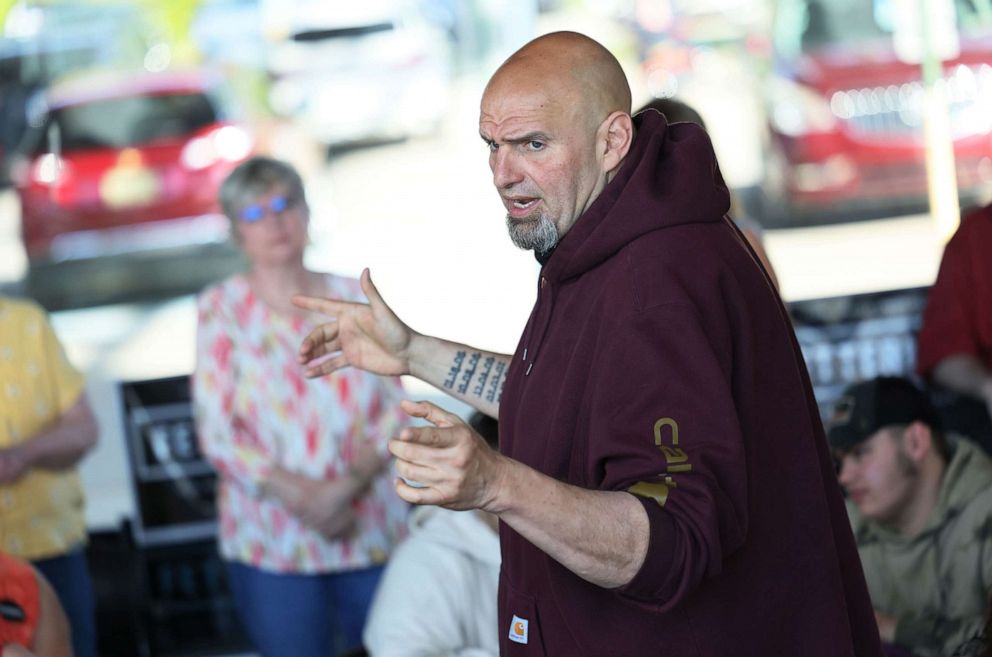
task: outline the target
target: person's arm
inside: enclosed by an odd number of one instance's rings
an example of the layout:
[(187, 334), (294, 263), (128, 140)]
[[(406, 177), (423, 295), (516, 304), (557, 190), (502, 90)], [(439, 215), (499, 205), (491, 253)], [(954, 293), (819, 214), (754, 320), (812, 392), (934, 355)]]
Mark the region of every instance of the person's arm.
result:
[(494, 353), (477, 349), (464, 345), (428, 336), (417, 335), (412, 344), (410, 374), (438, 388), (449, 395), (464, 402), (490, 417), (498, 418), (502, 393), (512, 355)]
[(76, 465), (88, 451), (96, 445), (98, 437), (97, 424), (84, 393), (79, 398), (62, 416), (27, 440), (5, 449), (0, 449), (0, 483), (7, 483), (16, 480), (32, 469), (64, 470)]
[(350, 473), (330, 480), (308, 478), (288, 471), (280, 467), (274, 467), (260, 488), (260, 493), (277, 499), (304, 524), (319, 532), (329, 539), (339, 538), (350, 533), (354, 527), (355, 517), (351, 502), (367, 488), (366, 482)]
[[(502, 496), (493, 499), (492, 506), (500, 518), (537, 547), (584, 579), (605, 588), (616, 588), (629, 584), (642, 568), (648, 549), (650, 534), (649, 520), (643, 505), (631, 493), (614, 491), (594, 491), (562, 483), (523, 465), (508, 459), (503, 474), (506, 483), (500, 489)], [(527, 491), (524, 496), (510, 491)]]
[(332, 482), (309, 479), (278, 466), (277, 456), (262, 442), (258, 440), (251, 420), (241, 417), (235, 403), (238, 391), (232, 363), (236, 347), (230, 333), (237, 326), (218, 289), (214, 288), (198, 298), (197, 359), (192, 378), (193, 407), (199, 443), (205, 456), (222, 475), (235, 481), (259, 497), (270, 496), (280, 501), (290, 513), (329, 538), (350, 532), (354, 518), (349, 504), (363, 484), (349, 477)]
[(339, 369), (350, 366), (387, 376), (412, 375), (434, 386), (490, 416), (497, 417), (501, 395), (511, 356), (481, 350), (414, 331), (397, 317), (378, 293), (366, 268), (361, 275), (361, 288), (369, 300), (369, 304), (301, 296), (292, 297), (298, 307), (328, 315), (333, 320), (318, 327), (305, 338), (300, 349), (300, 360), (309, 378), (323, 376)]
[(979, 274), (974, 271), (967, 222), (963, 222), (960, 231), (945, 247), (937, 277), (928, 294), (918, 336), (917, 371), (923, 376), (955, 392), (972, 397), (989, 405), (992, 400), (992, 372), (979, 356), (988, 345), (980, 345), (978, 329), (981, 313), (988, 310), (977, 307), (974, 291)]
[[(747, 482), (740, 428), (727, 377), (729, 350), (709, 344), (710, 333), (699, 324), (698, 313), (688, 306), (667, 306), (613, 319), (609, 330), (625, 337), (603, 345), (593, 366), (586, 460), (603, 465), (585, 488), (562, 483), (492, 450), (458, 418), (427, 403), (404, 402), (404, 410), (435, 425), (405, 429), (391, 446), (400, 476), (426, 486), (418, 489), (399, 479), (396, 485), (399, 496), (414, 504), (432, 504), (458, 509), (479, 508), (494, 513), (531, 543), (587, 581), (659, 608), (674, 605), (691, 593), (708, 573), (718, 572), (722, 560), (742, 545), (747, 531)], [(681, 436), (674, 440), (675, 424), (682, 424)], [(636, 385), (617, 385), (618, 380), (636, 381)]]
[(426, 419), (435, 426), (407, 428), (391, 446), (401, 476), (426, 487), (412, 487), (401, 480), (396, 484), (401, 497), (414, 504), (434, 504), (460, 510), (478, 508), (495, 514), (537, 547), (586, 580), (606, 588), (615, 588), (629, 583), (640, 569), (647, 551), (649, 532), (648, 519), (643, 507), (634, 496), (625, 492), (587, 490), (560, 482), (493, 450), (458, 417), (427, 402), (404, 402), (402, 407), (413, 416)]
[(352, 412), (353, 435), (349, 446), (342, 450), (342, 457), (346, 459), (343, 469), (335, 477), (318, 480), (304, 479), (278, 467), (270, 476), (263, 491), (279, 498), (293, 514), (328, 538), (335, 538), (345, 535), (353, 529), (355, 518), (353, 501), (365, 495), (374, 481), (386, 471), (391, 460), (387, 443), (410, 421), (398, 406), (405, 393), (397, 377), (383, 377), (359, 371), (349, 371), (337, 374), (347, 379), (349, 396), (357, 406)]
[(31, 435), (26, 435), (24, 440), (0, 451), (0, 484), (13, 481), (32, 469), (62, 470), (73, 467), (97, 443), (98, 427), (86, 398), (83, 376), (70, 362), (62, 345), (42, 309), (36, 308), (31, 319), (37, 327), (29, 339), (39, 341), (34, 347), (40, 355), (40, 376), (46, 381), (48, 393), (45, 397), (29, 401), (48, 409), (47, 423)]

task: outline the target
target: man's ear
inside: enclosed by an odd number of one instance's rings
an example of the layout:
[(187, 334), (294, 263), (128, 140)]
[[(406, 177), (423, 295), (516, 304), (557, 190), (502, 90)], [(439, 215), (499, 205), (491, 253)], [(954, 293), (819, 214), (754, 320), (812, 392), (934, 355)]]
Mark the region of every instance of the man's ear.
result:
[(933, 438), (931, 430), (929, 426), (922, 422), (917, 420), (910, 424), (905, 431), (903, 435), (903, 443), (905, 451), (909, 458), (915, 462), (921, 461), (933, 448)]
[(631, 148), (634, 136), (634, 129), (631, 117), (627, 112), (615, 111), (608, 116), (600, 126), (599, 135), (599, 143), (601, 147), (601, 165), (604, 172), (609, 173), (617, 169)]

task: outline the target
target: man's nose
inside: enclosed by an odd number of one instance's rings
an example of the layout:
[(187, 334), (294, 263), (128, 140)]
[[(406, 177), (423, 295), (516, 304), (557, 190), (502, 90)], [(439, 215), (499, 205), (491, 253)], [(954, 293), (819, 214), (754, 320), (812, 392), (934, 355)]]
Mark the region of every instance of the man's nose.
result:
[(854, 478), (856, 468), (853, 463), (853, 459), (846, 456), (841, 459), (839, 463), (838, 480), (841, 485), (847, 487)]
[(508, 188), (522, 180), (522, 176), (516, 163), (516, 161), (509, 149), (504, 147), (499, 149), (493, 153), (491, 161), (491, 167), (493, 174), (493, 180), (494, 184), (497, 189), (504, 189)]

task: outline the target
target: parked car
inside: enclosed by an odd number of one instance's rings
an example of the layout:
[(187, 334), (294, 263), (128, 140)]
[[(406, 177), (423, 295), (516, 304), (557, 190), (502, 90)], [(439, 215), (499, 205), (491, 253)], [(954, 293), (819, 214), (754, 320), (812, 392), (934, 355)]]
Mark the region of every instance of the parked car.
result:
[[(219, 185), (230, 170), (249, 156), (255, 146), (251, 133), (233, 116), (220, 79), (204, 72), (87, 75), (54, 85), (45, 94), (40, 109), (32, 118), (12, 172), (21, 207), (21, 230), (28, 261), (27, 292), (54, 306), (79, 303), (79, 298), (190, 288), (220, 275), (231, 267), (234, 250), (228, 244), (228, 223), (216, 203)], [(177, 264), (180, 259), (198, 255), (196, 266)]]
[(296, 0), (289, 2), (275, 0), (262, 5), (269, 44), (268, 68), (271, 78), (270, 105), (278, 114), (295, 119), (312, 138), (327, 146), (428, 134), (439, 127), (446, 109), (451, 72), (449, 40), (444, 31), (427, 20), (415, 3), (401, 0), (365, 0), (359, 3), (330, 3), (323, 0)]
[(70, 73), (98, 67), (103, 68), (136, 66), (141, 64), (151, 42), (150, 26), (139, 7), (123, 4), (86, 5), (79, 3), (15, 3), (3, 20), (0, 39), (0, 186), (9, 185), (9, 159), (23, 138), (27, 120), (26, 105), (28, 99), (57, 79)]
[[(927, 186), (923, 124), (924, 93), (919, 66), (898, 60), (892, 40), (894, 0), (778, 0), (774, 31), (775, 67), (768, 93), (769, 150), (764, 185), (766, 216), (781, 225), (796, 225), (822, 220), (882, 216), (927, 209)], [(947, 92), (959, 191), (964, 204), (988, 194), (992, 185), (992, 25), (970, 0), (955, 0), (960, 41), (960, 55), (943, 63), (943, 82)]]

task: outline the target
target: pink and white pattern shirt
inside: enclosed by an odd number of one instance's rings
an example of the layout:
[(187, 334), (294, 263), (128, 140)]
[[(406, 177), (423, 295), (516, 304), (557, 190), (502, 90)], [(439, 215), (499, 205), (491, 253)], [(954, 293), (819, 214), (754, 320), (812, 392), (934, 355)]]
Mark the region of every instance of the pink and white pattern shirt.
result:
[[(375, 480), (364, 496), (354, 501), (358, 529), (349, 537), (332, 541), (301, 523), (276, 499), (259, 495), (259, 484), (275, 465), (317, 480), (345, 475), (358, 441), (373, 441), (384, 456), (387, 442), (409, 422), (398, 406), (404, 392), (398, 378), (379, 377), (350, 367), (316, 380), (306, 380), (297, 361), (298, 346), (317, 322), (277, 313), (254, 295), (244, 275), (236, 275), (203, 291), (198, 298), (197, 364), (192, 380), (194, 410), (200, 447), (219, 472), (218, 501), (221, 556), (271, 572), (324, 573), (356, 569), (382, 563), (405, 531), (408, 506), (394, 492), (392, 467)], [(328, 296), (347, 300), (366, 301), (357, 280), (326, 274)]]

